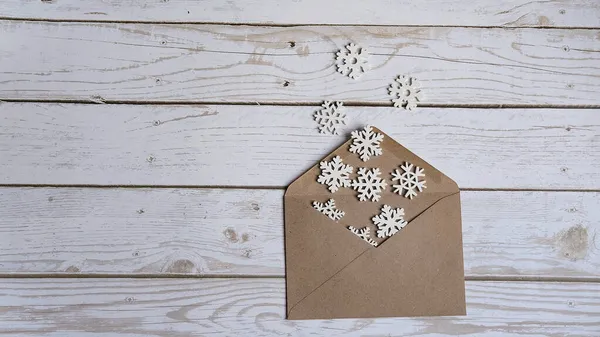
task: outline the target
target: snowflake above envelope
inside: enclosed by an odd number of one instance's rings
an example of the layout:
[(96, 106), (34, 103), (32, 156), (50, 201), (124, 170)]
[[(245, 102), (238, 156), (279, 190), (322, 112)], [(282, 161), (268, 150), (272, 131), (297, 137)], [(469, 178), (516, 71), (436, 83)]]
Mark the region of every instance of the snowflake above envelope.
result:
[[(376, 128), (372, 128), (371, 140), (379, 139), (380, 154), (372, 149), (367, 157), (356, 149), (356, 140), (350, 139), (319, 162), (290, 185), (284, 196), (287, 319), (323, 319), (462, 315), (466, 315), (460, 200), (459, 188), (455, 182)], [(331, 188), (331, 177), (341, 179)], [(375, 186), (373, 190), (365, 191), (365, 186)]]

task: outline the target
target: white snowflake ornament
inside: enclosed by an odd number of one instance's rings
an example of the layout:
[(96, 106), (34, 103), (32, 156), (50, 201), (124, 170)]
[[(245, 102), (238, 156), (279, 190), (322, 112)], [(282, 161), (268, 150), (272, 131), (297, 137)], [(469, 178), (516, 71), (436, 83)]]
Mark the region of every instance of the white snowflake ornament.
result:
[(335, 221), (340, 220), (345, 214), (345, 212), (341, 211), (336, 208), (334, 199), (330, 199), (325, 203), (320, 202), (316, 201), (313, 201), (312, 206), (313, 204), (313, 208), (327, 216), (331, 219)]
[(318, 178), (317, 181), (322, 184), (327, 185), (330, 192), (334, 193), (341, 187), (350, 187), (351, 183), (349, 176), (353, 171), (353, 167), (349, 165), (344, 164), (339, 156), (335, 156), (331, 161), (323, 161), (320, 163), (321, 173)]
[(420, 180), (420, 178), (425, 177), (424, 169), (406, 162), (399, 168), (403, 169), (401, 173), (397, 168), (392, 174), (392, 181), (399, 181), (399, 184), (393, 186), (394, 192), (400, 195), (404, 193), (404, 197), (411, 199), (417, 195), (417, 191), (421, 193), (425, 187), (426, 189), (426, 180)]
[(399, 108), (403, 107), (407, 110), (411, 110), (417, 107), (417, 102), (421, 102), (421, 92), (419, 88), (419, 81), (413, 77), (409, 77), (405, 75), (402, 75), (397, 77), (393, 83), (390, 86), (388, 90), (390, 95), (392, 96), (392, 101), (395, 107)]
[(365, 161), (369, 160), (373, 156), (378, 156), (382, 154), (382, 150), (380, 144), (384, 138), (383, 134), (378, 133), (372, 131), (372, 126), (367, 126), (362, 130), (356, 130), (351, 133), (352, 143), (349, 149), (351, 153), (359, 154), (361, 160)]
[(320, 125), (319, 128), (320, 133), (338, 134), (339, 130), (337, 129), (343, 124), (345, 125), (347, 120), (346, 115), (344, 111), (343, 103), (338, 101), (334, 102), (329, 101), (325, 101), (322, 105), (322, 109), (318, 111), (314, 114), (315, 121)]
[(349, 230), (360, 238), (373, 246), (377, 247), (378, 243), (372, 239), (370, 237), (370, 229), (369, 227), (365, 227), (360, 229), (358, 229), (352, 226), (347, 227)]
[(387, 205), (383, 205), (381, 213), (377, 215), (372, 218), (373, 223), (378, 227), (377, 237), (382, 238), (391, 236), (407, 225), (407, 221), (403, 220), (404, 212), (404, 208), (399, 208), (393, 209)]
[(353, 79), (357, 79), (369, 69), (368, 60), (369, 55), (367, 49), (359, 47), (352, 43), (350, 43), (343, 49), (336, 53), (336, 64), (338, 72)]
[(365, 168), (358, 168), (358, 177), (353, 181), (351, 185), (353, 189), (359, 192), (358, 197), (360, 201), (365, 201), (369, 199), (374, 202), (378, 202), (381, 196), (381, 192), (386, 189), (387, 184), (385, 180), (380, 178), (380, 171), (377, 167), (370, 170), (368, 170)]

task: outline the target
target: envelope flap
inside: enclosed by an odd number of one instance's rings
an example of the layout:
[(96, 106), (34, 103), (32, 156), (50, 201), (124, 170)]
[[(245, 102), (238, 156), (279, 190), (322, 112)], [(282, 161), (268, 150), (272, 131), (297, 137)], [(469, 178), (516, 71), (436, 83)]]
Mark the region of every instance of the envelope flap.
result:
[(440, 200), (429, 209), (419, 215), (380, 249), (367, 250), (293, 308), (288, 314), (289, 319), (372, 317), (447, 315), (465, 315), (464, 269), (462, 255), (462, 244), (459, 194), (454, 194)]

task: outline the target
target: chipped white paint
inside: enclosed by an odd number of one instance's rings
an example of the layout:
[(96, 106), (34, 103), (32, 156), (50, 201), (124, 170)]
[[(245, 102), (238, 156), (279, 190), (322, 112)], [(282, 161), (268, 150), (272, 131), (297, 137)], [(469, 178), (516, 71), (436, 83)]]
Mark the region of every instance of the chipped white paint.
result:
[(383, 134), (377, 132), (373, 132), (371, 125), (366, 125), (363, 130), (358, 130), (352, 131), (351, 136), (352, 142), (349, 148), (349, 152), (357, 154), (362, 161), (367, 161), (372, 157), (382, 155), (383, 153), (380, 143), (382, 142), (384, 137)]
[(3, 17), (95, 21), (100, 21), (183, 22), (204, 22), (219, 23), (223, 22), (263, 24), (333, 24), (376, 25), (406, 25), (483, 26), (534, 27), (599, 27), (600, 10), (595, 0), (559, 0), (540, 2), (524, 0), (498, 1), (491, 0), (467, 1), (430, 0), (425, 2), (417, 2), (409, 0), (372, 0), (368, 1), (328, 0), (230, 0), (225, 3), (220, 0), (208, 0), (200, 2), (193, 0), (134, 1), (102, 0), (81, 1), (77, 0), (42, 1), (5, 0), (0, 3), (0, 11)]
[(322, 213), (326, 216), (335, 221), (340, 220), (345, 214), (346, 213), (342, 211), (337, 209), (335, 205), (335, 200), (330, 198), (327, 202), (323, 203), (324, 202), (313, 201), (312, 206), (313, 204), (313, 208)]
[[(29, 1), (10, 0), (0, 3), (0, 17), (43, 19), (39, 21), (0, 21), (0, 99), (158, 102), (316, 103), (326, 99), (379, 105), (390, 101), (385, 89), (390, 74), (409, 73), (421, 79), (428, 104), (456, 104), (599, 105), (600, 70), (597, 49), (598, 29), (470, 29), (463, 25), (598, 27), (599, 7), (591, 0), (536, 2), (483, 0), (472, 6), (444, 0), (425, 3), (379, 0), (364, 3), (301, 1), (137, 1), (91, 0)], [(44, 335), (76, 337), (177, 335), (244, 336), (297, 335), (476, 335), (599, 335), (597, 283), (467, 282), (467, 318), (396, 319), (284, 322), (284, 280), (264, 279), (22, 279), (0, 278), (0, 304), (0, 331), (25, 337)], [(1, 103), (0, 180), (3, 184), (200, 185), (283, 186), (343, 142), (343, 136), (316, 136), (311, 107), (103, 105)], [(284, 276), (282, 190), (232, 189), (20, 188), (0, 188), (0, 274), (63, 273), (72, 277), (88, 274)], [(375, 123), (465, 187), (506, 188), (599, 189), (597, 110), (491, 110), (421, 109), (417, 115), (383, 108), (362, 107), (349, 109), (349, 129)], [(596, 192), (462, 192), (466, 277), (534, 277), (598, 279), (600, 267), (597, 238), (599, 199)], [(370, 49), (372, 70), (359, 81), (344, 80), (336, 71), (335, 51), (350, 41)], [(154, 21), (162, 24), (49, 22), (44, 19)], [(349, 24), (356, 26), (245, 26), (226, 23)], [(168, 22), (224, 22), (218, 25), (164, 24)]]
[[(284, 276), (283, 190), (234, 189), (116, 188), (72, 188), (0, 188), (0, 273), (136, 274), (251, 275)], [(600, 278), (600, 199), (600, 193), (587, 192), (462, 191), (461, 195), (465, 268), (466, 276), (484, 277), (495, 276), (509, 277)]]
[(285, 279), (279, 279), (75, 279), (0, 279), (0, 302), (7, 310), (0, 312), (0, 331), (12, 336), (35, 337), (46, 335), (66, 337), (98, 337), (121, 336), (136, 337), (159, 336), (335, 336), (458, 336), (481, 337), (516, 336), (600, 336), (600, 283), (512, 282), (466, 281), (467, 316), (455, 317), (356, 319), (330, 320), (285, 320)]
[(417, 192), (421, 193), (425, 187), (426, 189), (426, 181), (420, 178), (425, 178), (424, 169), (407, 162), (400, 166), (401, 170), (395, 169), (392, 173), (392, 181), (398, 181), (399, 184), (393, 184), (393, 190), (394, 192), (407, 198), (412, 199), (417, 196)]
[(370, 169), (364, 168), (359, 168), (357, 172), (358, 175), (355, 180), (352, 181), (351, 185), (354, 190), (358, 192), (358, 199), (361, 201), (365, 201), (369, 200), (373, 202), (379, 201), (382, 191), (386, 189), (387, 184), (385, 180), (381, 178), (381, 173), (379, 168), (374, 168)]
[[(161, 102), (201, 102), (318, 103), (325, 99), (349, 102), (391, 104), (386, 88), (395, 74), (408, 73), (420, 79), (428, 104), (490, 104), (494, 106), (512, 104), (573, 106), (578, 105), (600, 105), (600, 54), (592, 47), (598, 44), (599, 29), (572, 30), (568, 29), (478, 29), (454, 27), (335, 27), (323, 26), (283, 27), (264, 27), (237, 25), (177, 25), (0, 21), (0, 56), (0, 99), (10, 99)], [(350, 40), (370, 49), (372, 69), (359, 81), (346, 80), (335, 70), (335, 52)]]
[(342, 159), (338, 156), (334, 156), (331, 161), (321, 161), (320, 166), (321, 172), (317, 179), (318, 183), (326, 185), (331, 193), (337, 192), (340, 187), (351, 187), (351, 181), (349, 176), (353, 171), (353, 167), (349, 165), (343, 163)]
[[(163, 185), (238, 186), (286, 186), (349, 138), (345, 135), (319, 135), (315, 130), (311, 107), (251, 106), (186, 105), (88, 105), (66, 104), (0, 103), (2, 130), (0, 134), (0, 181), (7, 184)], [(600, 109), (428, 109), (415, 113), (388, 107), (346, 107), (349, 120), (348, 131), (370, 124), (382, 127), (385, 132), (457, 182), (461, 188), (555, 189), (600, 189), (599, 150), (600, 125), (596, 124)], [(243, 126), (234, 126), (242, 120)]]

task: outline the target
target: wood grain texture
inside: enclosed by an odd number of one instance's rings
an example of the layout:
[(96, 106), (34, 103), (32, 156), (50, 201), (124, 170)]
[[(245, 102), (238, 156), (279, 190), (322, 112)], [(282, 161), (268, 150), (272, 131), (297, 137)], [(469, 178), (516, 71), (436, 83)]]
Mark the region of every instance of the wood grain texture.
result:
[(598, 336), (600, 332), (600, 283), (466, 282), (468, 316), (406, 319), (399, 318), (290, 321), (283, 319), (285, 310), (285, 296), (284, 279), (209, 279), (197, 280), (161, 279), (1, 279), (0, 284), (0, 331), (15, 336), (75, 336), (79, 337), (124, 336), (290, 336), (324, 335), (329, 336), (456, 336)]
[(7, 18), (23, 18), (65, 20), (106, 21), (177, 22), (219, 22), (266, 24), (345, 24), (378, 25), (423, 25), (486, 26), (532, 27), (600, 27), (600, 8), (595, 0), (560, 0), (537, 2), (518, 0), (500, 2), (491, 0), (480, 0), (475, 3), (467, 1), (435, 0), (426, 2), (373, 0), (368, 2), (358, 1), (330, 0), (325, 2), (314, 0), (279, 0), (249, 1), (237, 0), (224, 2), (216, 0), (198, 2), (191, 0), (170, 0), (149, 2), (140, 0), (133, 1), (103, 0), (83, 1), (71, 0), (50, 1), (22, 0), (5, 0), (0, 5), (0, 16)]
[[(1, 188), (0, 197), (0, 273), (131, 274), (239, 275), (284, 276), (283, 225), (283, 190), (189, 189), (122, 189), (72, 188)], [(466, 275), (470, 277), (503, 277), (600, 278), (600, 222), (600, 193), (582, 192), (505, 192), (463, 191), (462, 199), (464, 254)]]
[(248, 106), (99, 105), (0, 103), (0, 119), (2, 126), (0, 137), (0, 182), (7, 184), (165, 185), (286, 186), (346, 140), (350, 131), (371, 123), (451, 177), (463, 188), (600, 189), (600, 110), (582, 109), (561, 110), (525, 109), (422, 109), (412, 112), (390, 108), (347, 107), (349, 122), (340, 136), (319, 134), (312, 116), (319, 107)]
[[(407, 73), (421, 80), (425, 104), (490, 105), (522, 104), (547, 106), (600, 105), (600, 54), (597, 47), (600, 37), (600, 30), (530, 29), (487, 29), (436, 27), (263, 27), (208, 25), (169, 25), (0, 21), (0, 31), (2, 35), (0, 73), (0, 99), (119, 101), (253, 102), (316, 102), (327, 99), (392, 105), (386, 89), (397, 75)], [(334, 53), (351, 41), (370, 48), (372, 70), (358, 81), (344, 77), (334, 69)]]

